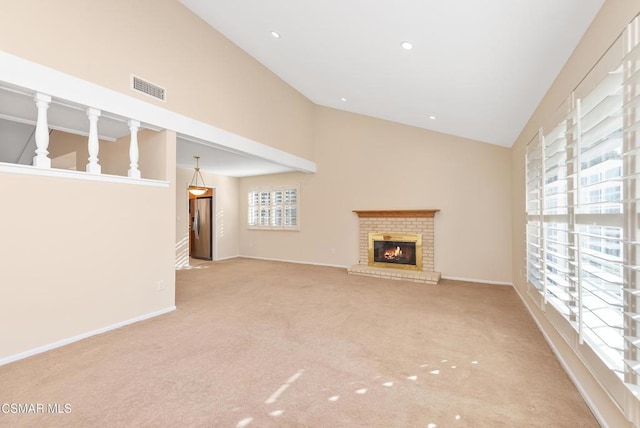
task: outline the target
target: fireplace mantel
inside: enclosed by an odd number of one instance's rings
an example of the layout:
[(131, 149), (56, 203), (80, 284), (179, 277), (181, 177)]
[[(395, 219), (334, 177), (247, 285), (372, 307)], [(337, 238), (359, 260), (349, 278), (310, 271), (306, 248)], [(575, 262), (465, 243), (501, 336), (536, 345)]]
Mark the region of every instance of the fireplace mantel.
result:
[(361, 218), (433, 218), (440, 209), (424, 209), (422, 210), (354, 210), (353, 212), (357, 214)]

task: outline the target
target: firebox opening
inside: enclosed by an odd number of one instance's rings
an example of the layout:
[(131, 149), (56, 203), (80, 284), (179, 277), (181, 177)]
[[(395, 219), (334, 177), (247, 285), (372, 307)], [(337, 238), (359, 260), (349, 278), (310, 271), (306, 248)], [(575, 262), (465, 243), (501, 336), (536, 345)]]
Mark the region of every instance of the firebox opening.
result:
[(368, 237), (368, 265), (376, 267), (397, 269), (422, 271), (423, 267), (423, 260), (422, 237), (420, 234), (407, 234), (392, 232), (387, 233), (383, 232), (369, 232)]
[(384, 241), (374, 240), (374, 262), (399, 264), (408, 265), (416, 265), (416, 242)]

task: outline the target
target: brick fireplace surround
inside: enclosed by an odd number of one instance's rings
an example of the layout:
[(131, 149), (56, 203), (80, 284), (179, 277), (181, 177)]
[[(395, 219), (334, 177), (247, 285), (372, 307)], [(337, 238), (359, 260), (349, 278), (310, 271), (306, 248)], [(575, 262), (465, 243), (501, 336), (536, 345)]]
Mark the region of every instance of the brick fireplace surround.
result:
[[(349, 268), (347, 273), (352, 274), (424, 283), (436, 285), (439, 281), (441, 274), (434, 271), (434, 217), (439, 210), (388, 210), (384, 211), (353, 211), (359, 216), (359, 264)], [(387, 233), (418, 234), (422, 236), (423, 254), (423, 271), (375, 267), (368, 264), (369, 233)]]

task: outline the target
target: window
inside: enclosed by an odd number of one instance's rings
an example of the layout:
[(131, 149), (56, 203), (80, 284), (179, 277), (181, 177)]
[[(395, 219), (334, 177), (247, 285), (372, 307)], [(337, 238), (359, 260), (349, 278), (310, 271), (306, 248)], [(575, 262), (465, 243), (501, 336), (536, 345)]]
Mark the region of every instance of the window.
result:
[[(527, 145), (526, 162), (526, 253), (529, 294), (536, 297), (547, 317), (572, 346), (585, 343), (599, 358), (602, 368), (616, 374), (621, 381), (634, 392), (640, 391), (640, 317), (639, 312), (640, 280), (640, 137), (637, 133), (640, 123), (640, 50), (636, 37), (629, 37), (629, 32), (639, 35), (637, 19), (571, 94), (555, 116), (540, 128), (538, 135)], [(609, 390), (620, 404), (625, 401), (615, 388)]]
[(299, 230), (298, 204), (299, 194), (299, 186), (288, 186), (286, 187), (269, 188), (249, 191), (248, 196), (248, 228), (261, 229), (288, 230)]

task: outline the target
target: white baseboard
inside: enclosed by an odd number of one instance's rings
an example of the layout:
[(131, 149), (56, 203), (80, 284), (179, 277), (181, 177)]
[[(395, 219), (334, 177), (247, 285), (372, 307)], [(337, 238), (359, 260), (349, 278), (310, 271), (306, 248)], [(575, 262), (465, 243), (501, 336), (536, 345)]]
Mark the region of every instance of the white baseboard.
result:
[[(186, 262), (188, 263), (179, 266), (175, 266), (175, 270), (178, 271), (185, 270), (198, 269), (201, 267), (197, 264), (195, 265), (191, 265), (190, 262)], [(215, 262), (227, 260), (236, 258), (240, 257), (238, 255), (234, 255), (232, 256), (224, 257), (209, 261), (205, 260), (202, 260), (202, 262)]]
[(221, 258), (218, 258), (214, 261), (222, 261), (237, 258), (242, 256), (238, 255), (232, 255), (234, 256), (229, 256)]
[[(563, 355), (558, 349), (553, 341), (539, 322), (525, 295), (521, 294), (517, 287), (514, 286), (516, 293), (524, 304), (532, 318), (536, 324), (538, 329), (542, 334), (545, 340), (551, 349), (553, 353), (584, 400), (598, 422), (603, 427), (610, 427), (600, 411), (594, 400), (587, 392), (580, 382), (580, 378), (575, 373), (571, 365), (567, 363)], [(588, 372), (589, 370), (585, 364), (585, 368)], [(579, 355), (577, 359), (581, 360)], [(605, 391), (604, 395), (608, 395)]]
[(319, 263), (304, 261), (287, 260), (285, 259), (269, 258), (250, 256), (244, 255), (240, 255), (237, 257), (252, 259), (269, 261), (273, 261), (291, 263), (309, 265), (331, 267), (348, 269), (350, 266), (343, 265), (331, 264)]
[(131, 324), (165, 314), (176, 310), (176, 305), (143, 315), (98, 329), (91, 331), (69, 338), (65, 339), (46, 345), (10, 356), (0, 359), (0, 366), (4, 365), (44, 352), (70, 344), (86, 338), (107, 332)]
[[(234, 257), (236, 257), (260, 260), (281, 262), (301, 264), (310, 265), (331, 267), (348, 269), (350, 266), (345, 265), (331, 264), (302, 261), (291, 260), (274, 258), (260, 257), (244, 255), (239, 255)], [(460, 281), (472, 282), (496, 285), (500, 285), (513, 286), (513, 284), (509, 282), (504, 282), (488, 280), (484, 280), (469, 278), (462, 278), (456, 277), (442, 276), (443, 279), (448, 279)]]
[(496, 285), (504, 285), (513, 287), (513, 284), (510, 282), (495, 281), (491, 280), (486, 280), (470, 278), (464, 278), (447, 276), (443, 276), (440, 278), (445, 279), (460, 281), (471, 282), (487, 284)]

